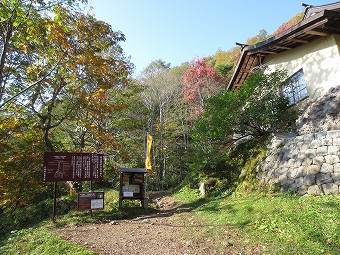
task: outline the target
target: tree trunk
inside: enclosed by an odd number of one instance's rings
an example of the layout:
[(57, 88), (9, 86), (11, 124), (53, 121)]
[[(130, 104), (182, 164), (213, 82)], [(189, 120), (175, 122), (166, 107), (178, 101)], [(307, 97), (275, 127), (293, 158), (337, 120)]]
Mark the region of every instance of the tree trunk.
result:
[(1, 54), (0, 63), (0, 102), (2, 101), (5, 89), (5, 84), (3, 84), (3, 71), (4, 69), (7, 52), (9, 46), (9, 42), (12, 35), (13, 27), (13, 19), (15, 19), (15, 11), (12, 16), (8, 21), (7, 31), (6, 33), (6, 37), (4, 38), (3, 47)]

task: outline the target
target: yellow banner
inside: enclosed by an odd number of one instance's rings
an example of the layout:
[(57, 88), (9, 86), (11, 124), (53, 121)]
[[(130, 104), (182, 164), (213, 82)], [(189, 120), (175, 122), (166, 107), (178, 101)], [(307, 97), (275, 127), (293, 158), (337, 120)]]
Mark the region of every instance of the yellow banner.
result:
[(148, 135), (147, 140), (147, 150), (146, 155), (145, 166), (147, 170), (151, 170), (152, 169), (151, 164), (151, 152), (152, 140), (152, 136), (150, 135)]

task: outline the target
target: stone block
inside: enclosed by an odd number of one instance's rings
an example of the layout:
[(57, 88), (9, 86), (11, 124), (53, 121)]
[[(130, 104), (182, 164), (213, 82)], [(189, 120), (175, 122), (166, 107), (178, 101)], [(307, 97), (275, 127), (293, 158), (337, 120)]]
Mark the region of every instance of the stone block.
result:
[(302, 161), (302, 166), (306, 166), (304, 167), (311, 165), (313, 162), (313, 160), (309, 158), (304, 158)]
[(326, 155), (325, 158), (325, 162), (329, 164), (333, 165), (339, 162), (340, 162), (340, 159), (338, 155)]
[(331, 183), (333, 182), (332, 175), (330, 174), (326, 174), (320, 173), (316, 175), (316, 183), (320, 185), (320, 184)]
[(307, 171), (307, 170), (306, 166), (301, 166), (298, 168), (298, 172), (297, 177), (303, 177), (308, 174)]
[(326, 163), (323, 163), (320, 170), (321, 173), (333, 173), (334, 170), (334, 166)]
[(299, 187), (303, 186), (303, 181), (304, 177), (298, 177), (297, 179), (296, 177), (295, 183), (297, 187)]
[(339, 184), (340, 186), (340, 173), (335, 173), (333, 174), (332, 175), (332, 179), (335, 184)]
[(340, 130), (329, 130), (331, 131), (327, 131), (327, 136), (325, 137), (330, 138), (340, 138)]
[[(308, 149), (305, 151), (306, 157), (311, 158), (315, 158), (313, 157), (317, 156), (317, 149)], [(327, 148), (326, 146), (326, 150), (327, 152)]]
[(314, 174), (309, 174), (305, 176), (303, 180), (303, 184), (309, 186), (314, 185), (316, 182), (316, 175)]
[(298, 190), (298, 188), (296, 184), (294, 183), (292, 184), (288, 187), (288, 191), (297, 192)]
[(287, 167), (289, 168), (293, 168), (295, 163), (295, 159), (289, 159), (287, 163)]
[(300, 151), (296, 148), (293, 150), (292, 150), (290, 154), (291, 158), (296, 159), (300, 153)]
[(333, 145), (333, 139), (327, 138), (326, 138), (322, 140), (322, 145), (325, 146), (329, 146)]
[(304, 141), (305, 142), (301, 142), (297, 144), (298, 147), (300, 151), (305, 151), (305, 150), (310, 148), (310, 142)]
[(310, 146), (310, 148), (315, 148), (315, 149), (322, 146), (322, 141), (318, 139), (316, 140), (311, 141)]
[(289, 151), (286, 151), (282, 153), (281, 159), (284, 161), (286, 161), (290, 159), (291, 158), (290, 155)]
[(314, 135), (316, 139), (321, 138), (325, 138), (327, 134), (327, 132), (325, 131), (319, 131), (321, 132), (314, 133)]
[(292, 168), (288, 173), (287, 175), (289, 179), (290, 178), (295, 179), (298, 175), (298, 169), (296, 168)]
[(287, 175), (279, 175), (277, 180), (280, 182), (284, 182), (288, 179)]
[(337, 146), (328, 146), (328, 155), (338, 155), (339, 153), (339, 147)]
[(317, 156), (313, 158), (313, 165), (322, 165), (325, 161), (325, 160), (324, 156)]
[(315, 174), (319, 173), (321, 168), (321, 166), (319, 165), (311, 165), (307, 167), (307, 173), (308, 175)]
[(308, 190), (308, 186), (302, 185), (302, 186), (298, 188), (298, 194), (302, 196), (307, 194)]
[(305, 159), (307, 157), (305, 153), (305, 150), (300, 150), (297, 152), (296, 159), (304, 160), (302, 159)]
[(339, 186), (333, 183), (326, 183), (328, 184), (323, 184), (322, 186), (324, 194), (339, 194)]
[(319, 156), (324, 156), (328, 154), (328, 147), (326, 146), (321, 146), (320, 148), (319, 146), (316, 150), (316, 155)]
[(333, 144), (335, 146), (340, 146), (340, 138), (334, 138), (333, 141), (332, 145)]
[[(303, 141), (309, 141), (310, 142), (315, 139), (315, 137), (314, 133), (310, 134), (307, 134), (303, 136), (300, 137), (303, 137)], [(295, 137), (297, 138), (300, 136)]]
[(340, 173), (340, 163), (336, 163), (334, 166), (334, 173)]
[(319, 186), (317, 185), (313, 185), (309, 187), (307, 193), (310, 195), (321, 195), (322, 193), (322, 192)]
[(295, 168), (299, 168), (302, 164), (302, 160), (300, 159), (295, 159), (294, 163), (293, 164), (294, 169)]

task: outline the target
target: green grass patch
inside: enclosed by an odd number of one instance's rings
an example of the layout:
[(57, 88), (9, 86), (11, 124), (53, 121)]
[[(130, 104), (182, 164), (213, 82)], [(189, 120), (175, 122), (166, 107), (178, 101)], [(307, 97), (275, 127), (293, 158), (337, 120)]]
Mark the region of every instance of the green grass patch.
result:
[(60, 238), (59, 236), (55, 234), (45, 226), (30, 228), (24, 229), (17, 231), (12, 231), (6, 241), (1, 243), (0, 248), (0, 254), (37, 255), (47, 254), (62, 255), (72, 255), (76, 254), (81, 255), (93, 255), (97, 253), (91, 251), (86, 248), (74, 243), (69, 242)]
[(197, 198), (197, 191), (186, 189), (185, 192), (181, 191), (174, 196), (185, 203), (189, 203), (195, 213), (209, 225), (220, 226), (233, 226), (243, 233), (242, 236), (247, 236), (250, 242), (265, 247), (262, 254), (304, 254), (308, 255), (321, 254), (340, 254), (340, 196), (307, 196), (303, 197), (291, 195), (276, 195), (266, 196), (258, 194), (252, 194), (244, 195), (235, 193), (205, 200)]

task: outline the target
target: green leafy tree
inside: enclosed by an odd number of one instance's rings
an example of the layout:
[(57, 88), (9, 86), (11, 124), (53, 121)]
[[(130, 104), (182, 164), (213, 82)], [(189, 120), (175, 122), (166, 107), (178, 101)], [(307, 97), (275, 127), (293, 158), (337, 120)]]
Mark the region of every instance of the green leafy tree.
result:
[[(15, 201), (19, 201), (16, 205), (24, 202), (24, 191), (28, 189), (25, 183), (20, 180), (22, 176), (26, 177), (31, 173), (41, 172), (42, 153), (46, 151), (65, 150), (70, 149), (65, 142), (66, 130), (61, 124), (68, 126), (78, 121), (90, 130), (92, 144), (87, 147), (95, 151), (104, 151), (112, 141), (113, 135), (112, 121), (108, 119), (113, 112), (118, 112), (125, 106), (117, 95), (120, 95), (120, 88), (124, 87), (132, 70), (132, 66), (124, 56), (119, 43), (126, 39), (122, 33), (113, 31), (107, 23), (96, 20), (93, 16), (76, 11), (76, 1), (53, 1), (47, 10), (43, 1), (2, 1), (1, 16), (2, 41), (1, 72), (0, 124), (7, 129), (0, 133), (1, 147), (4, 147), (4, 153), (0, 155), (1, 167), (0, 174), (7, 182), (1, 182), (0, 189), (5, 191), (7, 195), (16, 194)], [(35, 185), (32, 191), (38, 193), (41, 186), (42, 175), (32, 174), (34, 181), (40, 185)], [(81, 133), (79, 147), (82, 148), (85, 137), (86, 133)], [(35, 157), (29, 157), (25, 152), (24, 145), (28, 153), (34, 151)], [(12, 154), (22, 153), (22, 157), (7, 157)], [(14, 201), (14, 195), (5, 201)]]
[(288, 82), (286, 72), (282, 71), (277, 71), (267, 74), (264, 69), (255, 71), (239, 90), (230, 91), (225, 90), (208, 100), (204, 113), (200, 116), (195, 123), (195, 129), (193, 133), (196, 154), (192, 163), (195, 168), (204, 170), (210, 172), (214, 172), (221, 168), (225, 168), (226, 152), (226, 148), (230, 147), (243, 138), (255, 138), (264, 137), (270, 134), (285, 131), (292, 125), (296, 118), (297, 114), (296, 110), (288, 107), (288, 101), (280, 92), (279, 86), (284, 82)]
[(177, 104), (180, 94), (180, 88), (182, 85), (182, 77), (171, 71), (168, 64), (158, 60), (151, 63), (145, 70), (142, 77), (139, 79), (142, 89), (141, 97), (149, 113), (148, 132), (154, 136), (153, 151), (154, 158), (153, 163), (156, 173), (157, 184), (161, 185), (167, 174), (168, 160), (168, 146), (169, 142), (168, 138), (169, 130), (168, 123), (169, 125), (169, 117)]

